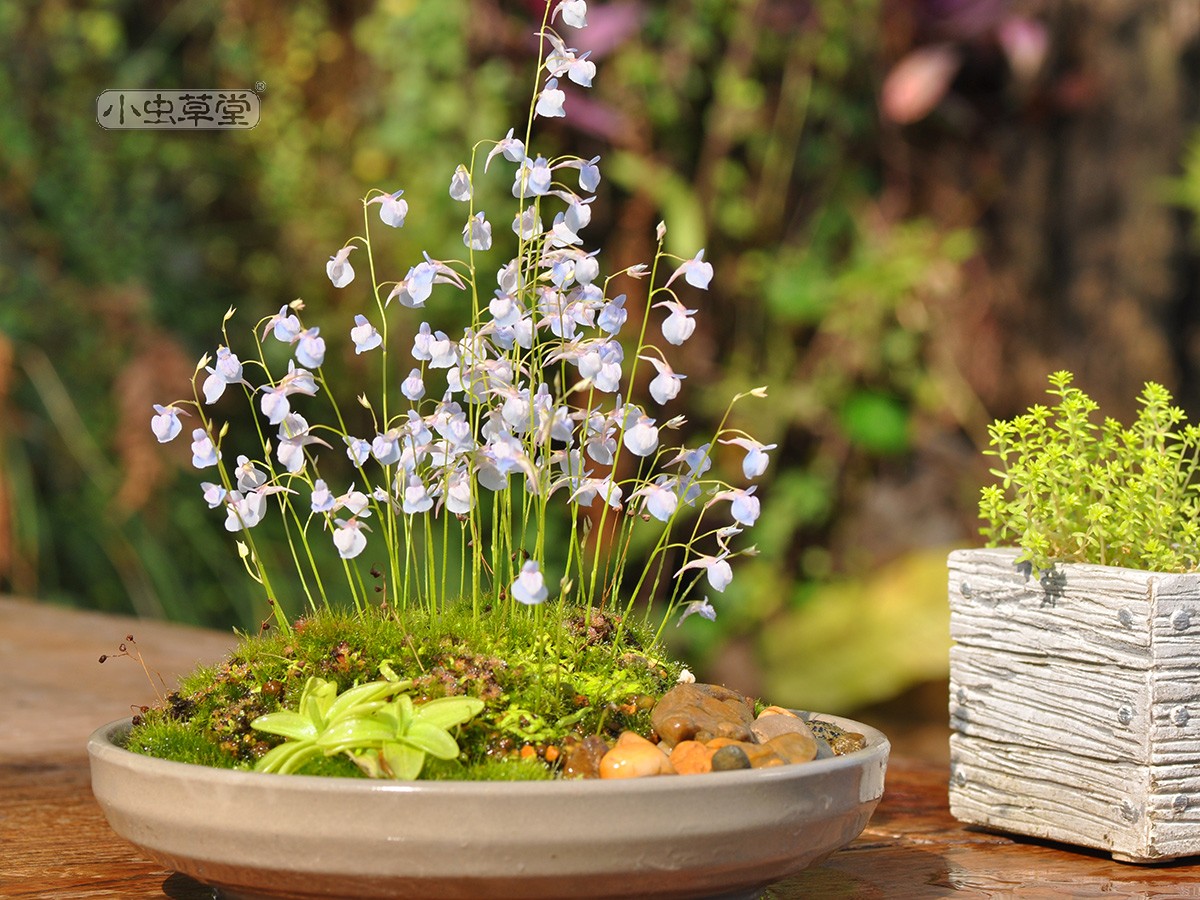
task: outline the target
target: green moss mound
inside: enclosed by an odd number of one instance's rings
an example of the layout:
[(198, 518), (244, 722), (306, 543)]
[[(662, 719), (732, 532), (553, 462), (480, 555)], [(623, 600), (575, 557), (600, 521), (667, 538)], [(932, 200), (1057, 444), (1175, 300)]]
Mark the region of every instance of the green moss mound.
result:
[[(542, 610), (479, 612), (454, 607), (436, 611), (424, 609), (358, 614), (323, 612), (296, 622), (291, 631), (245, 636), (223, 665), (195, 669), (161, 705), (137, 717), (126, 747), (131, 751), (173, 760), (225, 768), (249, 768), (282, 740), (250, 727), (258, 715), (294, 708), (306, 682), (312, 675), (337, 683), (339, 691), (380, 678), (381, 664), (414, 683), (409, 693), (417, 704), (443, 696), (472, 695), (484, 701), (484, 711), (456, 731), (461, 757), (447, 761), (429, 760), (421, 778), (463, 780), (529, 780), (555, 776), (563, 742), (572, 736), (617, 735), (624, 729), (649, 734), (652, 703), (676, 682), (682, 666), (668, 659), (639, 626), (600, 610), (563, 610), (561, 615), (540, 615)], [(344, 755), (315, 759), (300, 773), (363, 778), (361, 770)]]

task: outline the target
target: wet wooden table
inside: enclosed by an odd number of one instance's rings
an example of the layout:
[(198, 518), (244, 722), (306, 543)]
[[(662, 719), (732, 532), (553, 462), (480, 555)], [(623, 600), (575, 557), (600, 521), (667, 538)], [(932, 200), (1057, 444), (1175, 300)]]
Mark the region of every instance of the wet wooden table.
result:
[[(96, 663), (133, 633), (150, 669), (168, 682), (198, 661), (216, 661), (233, 642), (233, 636), (210, 631), (58, 609), (0, 598), (0, 898), (211, 898), (211, 891), (189, 878), (166, 871), (111, 832), (91, 794), (85, 747), (86, 736), (97, 726), (130, 713), (130, 705), (149, 702), (154, 693), (144, 671), (129, 658)], [(1092, 897), (1111, 898), (1200, 898), (1200, 859), (1151, 867), (1121, 865), (1102, 855), (960, 827), (948, 814), (945, 766), (895, 756), (889, 767), (885, 796), (862, 837), (820, 865), (770, 888), (764, 896), (778, 900), (846, 898), (900, 900), (954, 896), (988, 898)]]

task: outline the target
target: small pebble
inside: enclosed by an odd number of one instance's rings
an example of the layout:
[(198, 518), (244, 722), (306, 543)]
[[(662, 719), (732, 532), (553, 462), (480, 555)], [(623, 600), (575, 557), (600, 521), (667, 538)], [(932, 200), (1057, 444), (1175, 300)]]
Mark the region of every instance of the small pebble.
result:
[(632, 732), (623, 732), (612, 750), (605, 754), (601, 760), (599, 774), (602, 779), (617, 779), (643, 777), (676, 773), (668, 757), (658, 746)]
[(716, 750), (705, 745), (701, 741), (681, 741), (672, 750), (670, 756), (671, 763), (678, 774), (701, 774), (712, 771), (712, 758)]
[(607, 743), (599, 736), (591, 735), (564, 751), (563, 776), (569, 778), (600, 778), (600, 761), (609, 750)]
[(711, 767), (713, 771), (727, 771), (741, 769), (747, 769), (751, 767), (750, 759), (742, 748), (735, 744), (728, 744), (721, 747), (714, 752), (711, 761)]

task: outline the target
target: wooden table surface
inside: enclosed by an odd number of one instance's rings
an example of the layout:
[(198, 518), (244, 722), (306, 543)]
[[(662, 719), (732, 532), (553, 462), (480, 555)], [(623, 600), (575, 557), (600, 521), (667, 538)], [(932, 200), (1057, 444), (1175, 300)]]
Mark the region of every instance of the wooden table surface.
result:
[[(189, 878), (167, 872), (110, 831), (91, 793), (84, 742), (93, 728), (130, 713), (130, 705), (153, 700), (153, 690), (141, 668), (130, 659), (116, 659), (99, 666), (96, 660), (133, 634), (151, 670), (159, 672), (168, 684), (196, 662), (217, 660), (233, 642), (233, 636), (198, 629), (60, 609), (0, 597), (0, 898), (212, 898), (212, 891)], [(861, 838), (822, 864), (771, 888), (765, 896), (777, 900), (848, 898), (899, 900), (954, 896), (987, 898), (1090, 897), (1113, 898), (1200, 898), (1200, 859), (1144, 868), (1119, 864), (1104, 855), (962, 827), (949, 816), (946, 797), (947, 773), (942, 765), (894, 756), (888, 768), (885, 796)]]

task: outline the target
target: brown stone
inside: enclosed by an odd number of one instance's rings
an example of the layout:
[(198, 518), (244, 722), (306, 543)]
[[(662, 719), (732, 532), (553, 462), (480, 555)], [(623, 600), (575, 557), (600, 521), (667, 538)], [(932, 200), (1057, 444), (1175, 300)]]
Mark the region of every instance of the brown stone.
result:
[(775, 737), (783, 734), (790, 733), (800, 734), (807, 739), (815, 741), (813, 734), (807, 723), (795, 715), (787, 711), (771, 712), (780, 708), (770, 707), (761, 713), (751, 726), (751, 730), (758, 742), (765, 743)]
[(686, 740), (675, 745), (670, 754), (670, 762), (678, 774), (699, 774), (712, 771), (712, 759), (715, 749), (706, 746), (700, 742), (692, 740)]
[(784, 732), (767, 741), (760, 746), (768, 749), (779, 757), (785, 762), (791, 764), (807, 762), (813, 760), (817, 754), (818, 744), (816, 738), (809, 732), (805, 733), (795, 732)]
[(609, 749), (607, 744), (600, 736), (592, 735), (569, 747), (564, 747), (563, 776), (569, 778), (600, 778), (600, 762)]
[(718, 685), (698, 684), (679, 684), (666, 693), (655, 707), (651, 715), (653, 727), (664, 743), (670, 746), (693, 739), (700, 733), (747, 742), (752, 736), (750, 728), (753, 721), (753, 709), (745, 695)]

